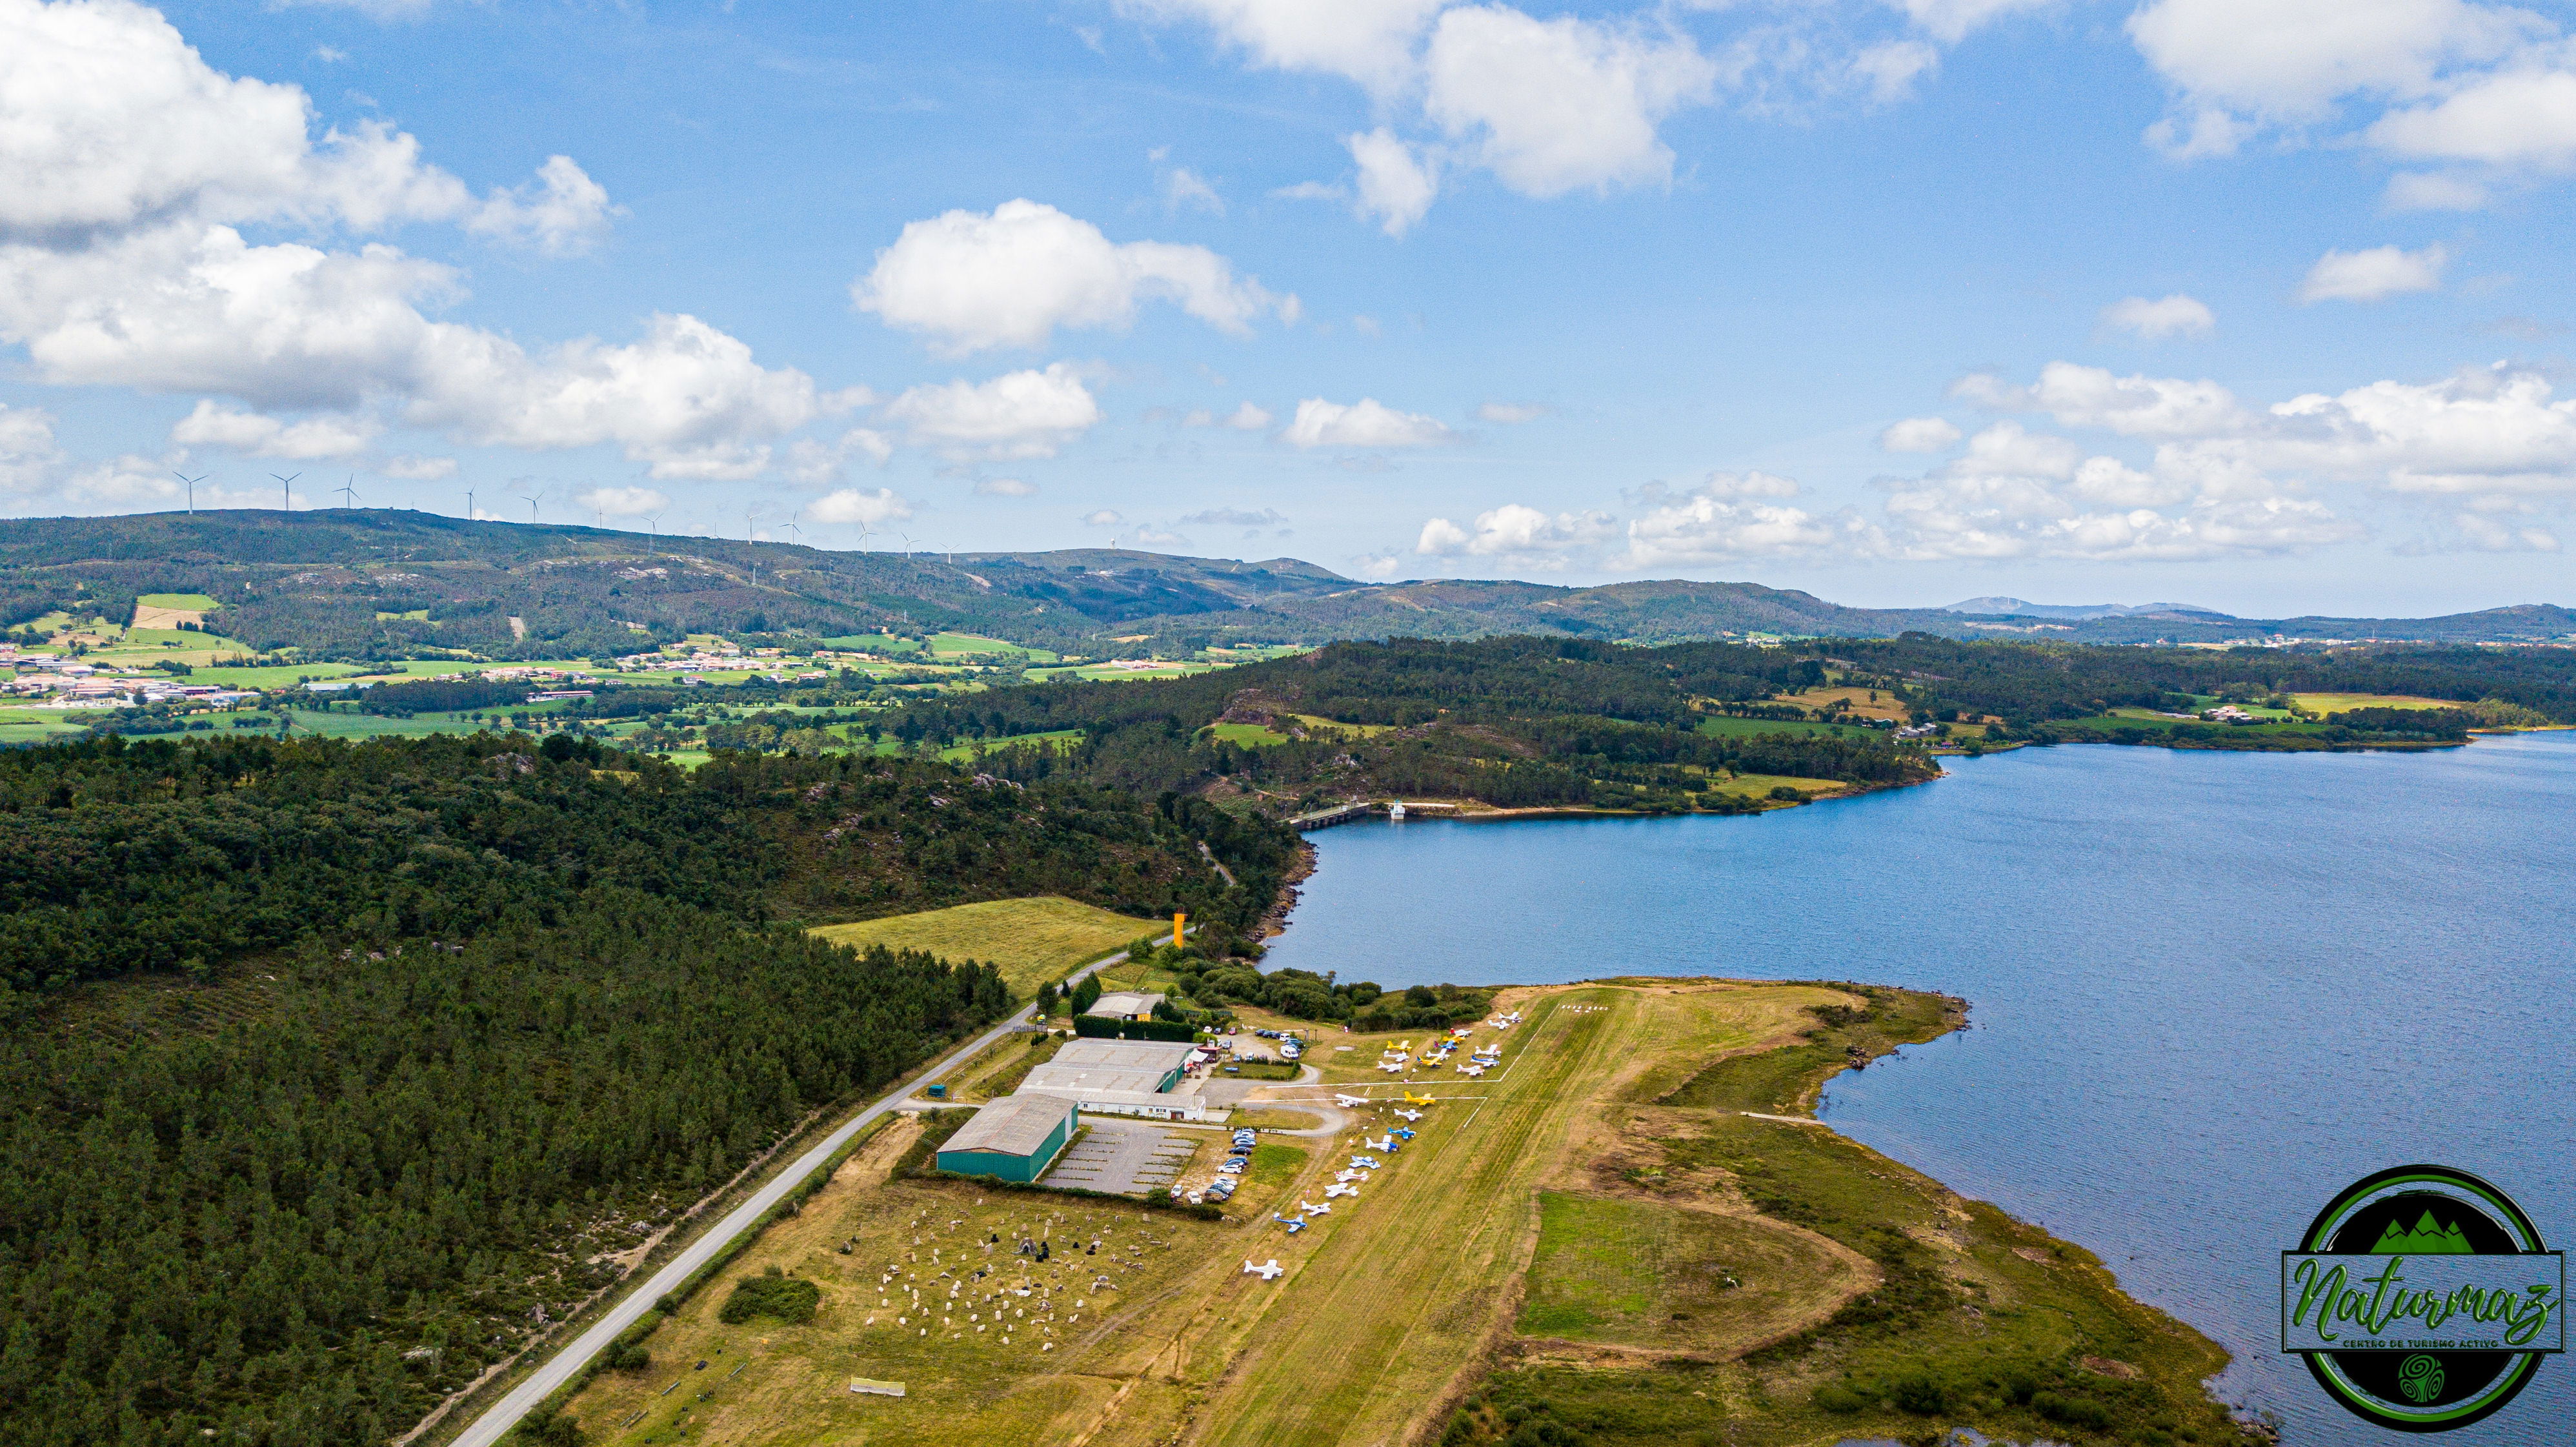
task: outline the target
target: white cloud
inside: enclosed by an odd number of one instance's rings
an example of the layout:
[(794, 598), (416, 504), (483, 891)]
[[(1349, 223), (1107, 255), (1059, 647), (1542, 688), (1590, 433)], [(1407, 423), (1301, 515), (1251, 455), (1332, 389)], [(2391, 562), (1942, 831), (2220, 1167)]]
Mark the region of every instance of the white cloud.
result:
[(1185, 545), (1190, 541), (1187, 537), (1158, 529), (1149, 524), (1141, 524), (1127, 534), (1126, 540), (1131, 547), (1168, 547)]
[(1365, 397), (1353, 405), (1336, 404), (1319, 397), (1301, 400), (1294, 418), (1282, 434), (1282, 439), (1299, 448), (1331, 447), (1380, 448), (1437, 445), (1456, 441), (1456, 433), (1432, 417), (1398, 411)]
[(1115, 526), (1124, 521), (1123, 516), (1115, 510), (1107, 509), (1099, 509), (1085, 516), (1082, 521), (1086, 526), (1103, 527)]
[(50, 488), (63, 462), (54, 431), (52, 415), (40, 410), (0, 403), (0, 493), (19, 495), (33, 494)]
[(1922, 29), (1945, 43), (1955, 44), (1974, 30), (2009, 14), (2047, 8), (2057, 0), (1887, 0), (1903, 11)]
[(1795, 480), (1758, 472), (1710, 474), (1696, 487), (1673, 495), (1656, 486), (1646, 491), (1647, 510), (1627, 525), (1627, 552), (1616, 561), (1619, 567), (1640, 569), (1705, 565), (1727, 560), (1812, 553), (1847, 542), (1850, 523), (1815, 516), (1802, 508), (1762, 499), (1786, 499), (1801, 491)]
[(626, 486), (600, 486), (576, 495), (574, 501), (584, 509), (598, 515), (620, 518), (641, 517), (658, 514), (669, 507), (671, 500), (668, 495), (656, 489)]
[(1511, 425), (1529, 422), (1548, 414), (1551, 409), (1544, 404), (1489, 401), (1478, 406), (1477, 413), (1479, 419), (1492, 424)]
[(1266, 508), (1258, 512), (1231, 508), (1211, 508), (1187, 515), (1176, 520), (1183, 525), (1238, 527), (1245, 529), (1244, 537), (1250, 538), (1264, 531), (1276, 530), (1284, 534), (1289, 520), (1274, 509)]
[(383, 463), (377, 470), (386, 477), (402, 480), (435, 481), (453, 475), (459, 466), (455, 458), (439, 456), (397, 455)]
[(1193, 410), (1183, 420), (1183, 425), (1194, 427), (1222, 427), (1238, 431), (1257, 432), (1268, 428), (1274, 419), (1270, 412), (1249, 401), (1244, 401), (1232, 412), (1221, 418), (1208, 409)]
[(1432, 518), (1424, 524), (1414, 551), (1421, 556), (1472, 556), (1516, 559), (1532, 566), (1553, 569), (1570, 565), (1566, 554), (1592, 551), (1614, 534), (1615, 522), (1607, 513), (1593, 511), (1550, 514), (1519, 504), (1509, 504), (1477, 515), (1471, 527), (1463, 527), (1445, 518)]
[(838, 441), (829, 443), (813, 439), (800, 439), (789, 447), (786, 460), (779, 470), (790, 481), (812, 486), (830, 486), (842, 481), (852, 460), (863, 457), (880, 467), (890, 460), (894, 446), (884, 434), (873, 429), (857, 428), (846, 431)]
[(1246, 52), (1255, 63), (1272, 69), (1340, 74), (1383, 96), (1408, 84), (1414, 68), (1412, 49), (1421, 31), (1443, 0), (1119, 0), (1120, 11), (1149, 19), (1198, 21), (1213, 29), (1223, 41)]
[(2064, 425), (2103, 428), (2134, 437), (2202, 436), (2241, 430), (2248, 414), (2227, 389), (2212, 381), (2114, 375), (2106, 369), (2059, 361), (2044, 366), (2038, 383), (2029, 389), (2012, 386), (1989, 374), (1973, 374), (1952, 385), (1951, 396), (1997, 411), (2047, 411)]
[(2470, 546), (2480, 551), (2497, 552), (2531, 551), (2536, 552), (2558, 552), (2561, 546), (2560, 540), (2545, 528), (2530, 525), (2514, 527), (2478, 513), (2464, 512), (2455, 516), (2454, 523)]
[(2383, 195), (2383, 207), (2391, 212), (2445, 210), (2473, 211), (2483, 208), (2491, 198), (2488, 186), (2476, 180), (2451, 174), (2402, 172), (2390, 177)]
[[(2576, 163), (2576, 71), (2533, 64), (2480, 79), (2438, 101), (2382, 115), (2366, 132), (2367, 138), (2386, 151), (2411, 158), (2480, 162), (2498, 166), (2528, 166), (2560, 171)], [(2554, 58), (2561, 67), (2574, 59), (2562, 51)]]
[(515, 191), (497, 191), (464, 219), (469, 231), (522, 242), (551, 255), (575, 255), (589, 250), (609, 230), (610, 218), (625, 211), (609, 202), (608, 193), (568, 156), (553, 155), (539, 169), (536, 181)]
[(1104, 419), (1096, 400), (1070, 365), (1059, 361), (1042, 370), (1018, 370), (979, 384), (961, 380), (909, 388), (886, 406), (885, 415), (907, 425), (912, 439), (953, 457), (1014, 458), (1050, 457)]
[(805, 514), (820, 523), (872, 525), (883, 522), (907, 520), (914, 515), (909, 502), (888, 489), (865, 490), (844, 488), (825, 495), (806, 507)]
[(1426, 54), (1425, 114), (1449, 134), (1472, 146), (1478, 159), (1511, 189), (1541, 199), (1584, 190), (1668, 182), (1673, 156), (1655, 132), (1660, 119), (1682, 106), (1708, 100), (1717, 72), (1686, 34), (1648, 35), (1645, 31), (1566, 17), (1543, 21), (1502, 5), (1465, 5), (1441, 13)]
[(216, 446), (254, 456), (298, 460), (314, 460), (349, 457), (362, 453), (380, 429), (373, 419), (325, 416), (287, 425), (271, 417), (229, 408), (210, 400), (201, 400), (190, 415), (173, 426), (170, 441), (183, 447)]
[(2298, 469), (2321, 476), (2377, 482), (2400, 493), (2479, 495), (2576, 494), (2576, 399), (2558, 400), (2545, 374), (2497, 364), (2424, 385), (2385, 380), (2329, 397), (2311, 393), (2270, 409), (2283, 423), (2279, 436), (2249, 438), (2236, 449), (2264, 465)]
[(851, 401), (819, 394), (803, 372), (758, 367), (743, 343), (688, 316), (654, 317), (642, 342), (618, 347), (584, 339), (534, 353), (495, 332), (430, 320), (421, 309), (461, 294), (457, 272), (378, 242), (343, 251), (291, 240), (252, 244), (240, 225), (361, 233), (404, 222), (446, 221), (564, 251), (593, 238), (609, 211), (604, 194), (569, 159), (550, 160), (533, 189), (476, 200), (459, 180), (421, 161), (417, 139), (374, 123), (312, 139), (302, 90), (212, 71), (159, 14), (121, 0), (0, 1), (0, 220), (0, 340), (25, 346), (33, 375), (46, 382), (230, 397), (258, 408), (345, 413), (339, 423), (286, 425), (226, 407), (191, 419), (208, 440), (284, 456), (345, 455), (332, 430), (371, 435), (381, 411), (473, 444), (542, 449), (614, 444), (658, 477), (745, 478), (767, 466), (769, 441)]
[(2328, 299), (2370, 302), (2401, 294), (2438, 290), (2448, 257), (2445, 248), (2437, 243), (2412, 253), (2390, 245), (2353, 252), (2330, 250), (2311, 268), (2300, 289), (2299, 300), (2306, 304)]
[(1421, 155), (1382, 126), (1371, 132), (1347, 135), (1344, 142), (1358, 169), (1354, 210), (1362, 219), (1377, 220), (1388, 237), (1401, 237), (1426, 214), (1438, 191), (1437, 162)]
[(1111, 243), (1097, 227), (1045, 204), (1022, 199), (1005, 202), (988, 214), (959, 210), (906, 225), (894, 244), (880, 251), (870, 272), (852, 285), (853, 303), (896, 327), (930, 335), (940, 351), (954, 356), (1000, 346), (1041, 347), (1058, 327), (1126, 327), (1140, 300), (1172, 300), (1193, 316), (1233, 335), (1248, 333), (1252, 321), (1282, 305), (1253, 278), (1238, 278), (1226, 259), (1203, 247), (1152, 242)]
[(2215, 316), (2205, 304), (2185, 294), (2175, 293), (2154, 301), (2143, 297), (2128, 297), (2105, 308), (2099, 318), (2105, 327), (2127, 331), (2148, 339), (2208, 336), (2215, 328)]
[(1911, 99), (1917, 81), (1938, 69), (1939, 53), (1934, 47), (1918, 41), (1889, 41), (1864, 48), (1851, 60), (1852, 74), (1867, 85), (1873, 101), (1884, 106)]
[(1884, 429), (1879, 436), (1878, 445), (1883, 451), (1913, 453), (1941, 451), (1957, 443), (1962, 435), (1959, 428), (1942, 417), (1919, 417), (1901, 420)]
[(1187, 167), (1175, 167), (1165, 172), (1161, 180), (1166, 209), (1176, 212), (1186, 208), (1201, 209), (1221, 217), (1228, 211), (1224, 200), (1212, 186)]
[(977, 495), (1022, 498), (1036, 495), (1040, 489), (1034, 484), (1015, 478), (987, 478), (978, 481), (972, 489)]

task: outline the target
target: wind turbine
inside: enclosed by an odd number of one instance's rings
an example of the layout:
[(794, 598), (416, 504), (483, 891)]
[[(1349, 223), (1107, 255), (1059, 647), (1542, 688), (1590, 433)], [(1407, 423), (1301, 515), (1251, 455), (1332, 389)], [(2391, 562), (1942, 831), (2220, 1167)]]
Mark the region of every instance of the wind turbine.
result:
[(350, 507), (356, 499), (353, 488), (354, 475), (349, 475), (348, 484), (338, 491), (344, 496), (344, 510)]
[(174, 469), (173, 474), (188, 485), (187, 504), (187, 511), (193, 515), (193, 486), (195, 482), (205, 480), (206, 474), (195, 478), (190, 478), (178, 473)]
[(801, 528), (796, 520), (801, 514), (801, 507), (793, 513), (785, 525), (791, 533), (794, 544), (801, 547)]
[(536, 524), (539, 517), (538, 504), (545, 494), (545, 489), (540, 489), (539, 493), (534, 495), (520, 495), (522, 499), (529, 502), (531, 506), (532, 525)]
[(468, 521), (476, 520), (475, 491), (469, 487), (468, 492)]
[(665, 508), (664, 513), (657, 513), (646, 519), (648, 526), (648, 535), (658, 540), (658, 521), (667, 512)]
[(280, 481), (283, 501), (284, 510), (291, 512), (291, 483), (301, 476), (300, 471), (296, 474), (282, 477), (271, 473), (272, 478)]
[(906, 551), (905, 555), (908, 560), (912, 557), (915, 541), (911, 534), (898, 532), (898, 536), (904, 539), (906, 546)]

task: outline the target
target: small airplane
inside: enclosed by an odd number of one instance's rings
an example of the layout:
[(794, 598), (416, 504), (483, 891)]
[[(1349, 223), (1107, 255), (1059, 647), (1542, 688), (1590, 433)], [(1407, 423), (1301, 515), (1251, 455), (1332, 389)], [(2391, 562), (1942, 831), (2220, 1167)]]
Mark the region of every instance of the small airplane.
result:
[(1364, 1173), (1355, 1169), (1345, 1169), (1337, 1174), (1335, 1178), (1336, 1182), (1348, 1182), (1353, 1180), (1366, 1178)]
[(1401, 1127), (1389, 1133), (1392, 1138), (1409, 1141), (1415, 1138), (1416, 1132), (1408, 1127)]
[(1375, 1067), (1382, 1071), (1391, 1074), (1400, 1074), (1406, 1068), (1404, 1062), (1384, 1062)]
[(1327, 1187), (1325, 1193), (1328, 1199), (1338, 1196), (1350, 1196), (1355, 1198), (1357, 1194), (1357, 1187), (1349, 1184), (1335, 1184)]
[(1380, 1140), (1368, 1140), (1364, 1138), (1364, 1145), (1373, 1151), (1390, 1151), (1395, 1149), (1394, 1139), (1391, 1135)]
[(1244, 1262), (1243, 1271), (1248, 1274), (1256, 1274), (1266, 1281), (1274, 1280), (1285, 1271), (1274, 1257), (1263, 1265), (1257, 1266), (1248, 1259)]
[(1343, 1108), (1358, 1108), (1371, 1104), (1368, 1098), (1362, 1096), (1346, 1095), (1337, 1093), (1334, 1098), (1336, 1106)]
[(1301, 1200), (1298, 1210), (1310, 1216), (1316, 1215), (1329, 1214), (1331, 1209), (1330, 1205), (1318, 1205), (1307, 1203)]
[(1480, 1078), (1486, 1068), (1483, 1064), (1471, 1064), (1459, 1067), (1459, 1074), (1464, 1077), (1473, 1078)]
[(1409, 1121), (1417, 1121), (1423, 1118), (1423, 1112), (1412, 1110), (1399, 1110), (1393, 1113), (1400, 1118)]

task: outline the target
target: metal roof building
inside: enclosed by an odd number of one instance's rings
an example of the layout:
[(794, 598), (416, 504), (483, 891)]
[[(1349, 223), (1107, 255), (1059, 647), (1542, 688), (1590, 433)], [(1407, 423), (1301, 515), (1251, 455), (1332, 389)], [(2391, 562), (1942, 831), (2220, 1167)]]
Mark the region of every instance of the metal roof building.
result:
[(1093, 1113), (1194, 1120), (1223, 1119), (1222, 1109), (1212, 1112), (1195, 1087), (1176, 1091), (1197, 1048), (1187, 1043), (1078, 1038), (1063, 1045), (1051, 1060), (1032, 1069), (1020, 1087), (1021, 1092), (1052, 1095), (1072, 1100)]
[(1069, 1142), (1079, 1120), (1075, 1101), (1054, 1095), (1014, 1095), (986, 1104), (937, 1151), (938, 1169), (1032, 1184), (1047, 1170)]

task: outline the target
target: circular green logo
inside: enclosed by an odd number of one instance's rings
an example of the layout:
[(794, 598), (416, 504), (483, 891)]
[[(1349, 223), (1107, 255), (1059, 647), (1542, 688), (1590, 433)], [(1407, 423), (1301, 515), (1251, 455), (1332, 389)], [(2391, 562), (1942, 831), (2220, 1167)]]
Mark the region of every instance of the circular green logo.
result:
[(2465, 1426), (2499, 1411), (2527, 1385), (2543, 1357), (2564, 1350), (2564, 1255), (2547, 1250), (2528, 1217), (2502, 1191), (2473, 1175), (2439, 1165), (2414, 1165), (2378, 1172), (2349, 1186), (2315, 1218), (2295, 1249), (2283, 1253), (2283, 1351), (2300, 1353), (2320, 1387), (2356, 1416), (2394, 1430), (2432, 1433)]

